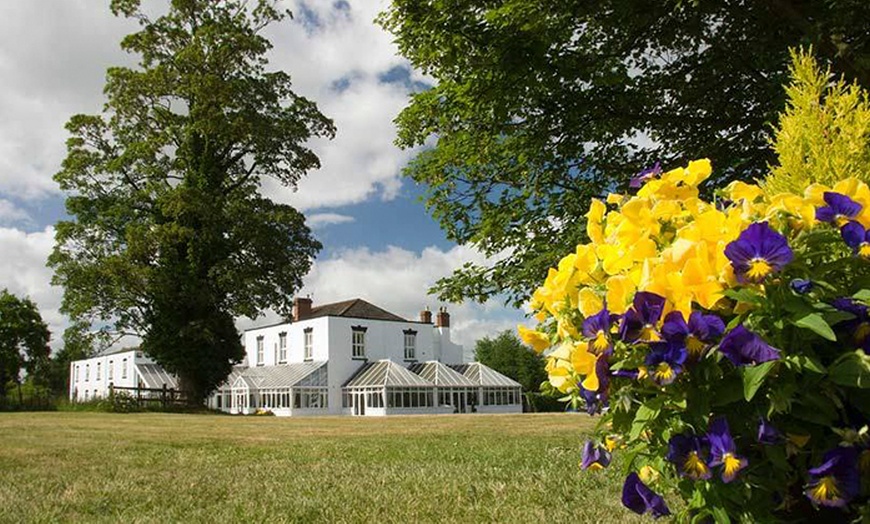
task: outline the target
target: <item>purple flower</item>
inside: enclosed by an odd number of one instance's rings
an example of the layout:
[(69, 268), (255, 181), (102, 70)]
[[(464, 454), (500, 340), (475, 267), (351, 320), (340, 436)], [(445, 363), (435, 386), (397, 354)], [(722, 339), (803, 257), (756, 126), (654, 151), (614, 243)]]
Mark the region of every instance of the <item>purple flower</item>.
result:
[(711, 472), (703, 457), (703, 448), (707, 446), (706, 439), (692, 435), (677, 434), (670, 438), (668, 445), (668, 452), (666, 459), (676, 465), (679, 474), (694, 480), (707, 479), (711, 477)]
[(841, 227), (841, 236), (847, 245), (852, 248), (854, 254), (862, 258), (870, 259), (870, 231), (866, 230), (858, 221), (851, 221)]
[(683, 369), (682, 365), (685, 361), (687, 357), (687, 353), (686, 349), (683, 345), (666, 342), (652, 342), (650, 345), (651, 352), (646, 356), (645, 363), (649, 374), (653, 381), (660, 385), (667, 385), (672, 383)]
[(627, 310), (623, 316), (619, 332), (620, 338), (627, 342), (643, 342), (660, 341), (661, 337), (657, 330), (657, 325), (661, 317), (665, 303), (665, 297), (649, 292), (637, 292), (634, 297), (632, 307)]
[(860, 488), (860, 475), (858, 469), (858, 451), (852, 447), (837, 447), (825, 453), (822, 465), (809, 470), (810, 480), (805, 490), (806, 496), (815, 504), (833, 507), (843, 507), (853, 498), (858, 495)]
[(635, 189), (639, 188), (647, 181), (660, 175), (662, 171), (660, 163), (656, 162), (652, 167), (647, 167), (630, 179), (629, 187)]
[(577, 386), (580, 394), (585, 403), (586, 411), (590, 416), (600, 412), (601, 410), (609, 405), (609, 394), (610, 367), (606, 359), (600, 358), (596, 363), (596, 373), (599, 378), (599, 386), (596, 391), (592, 391), (585, 388), (578, 382)]
[(730, 433), (727, 421), (724, 417), (719, 417), (711, 423), (708, 433), (708, 437), (711, 448), (711, 460), (709, 464), (712, 468), (719, 465), (723, 466), (721, 479), (726, 483), (729, 483), (736, 477), (737, 473), (748, 465), (748, 461), (744, 458), (737, 456), (736, 451), (736, 447)]
[(833, 307), (839, 310), (854, 314), (854, 319), (846, 320), (837, 324), (839, 328), (849, 333), (853, 341), (857, 346), (861, 346), (866, 350), (870, 350), (870, 313), (867, 306), (856, 301), (850, 298), (837, 298), (832, 303)]
[(612, 372), (612, 376), (617, 377), (628, 378), (632, 380), (636, 380), (640, 378), (641, 374), (640, 370), (633, 370), (619, 369), (621, 370), (616, 370)]
[(582, 331), (583, 335), (589, 340), (588, 351), (596, 355), (609, 354), (612, 350), (612, 344), (610, 338), (611, 325), (614, 317), (609, 312), (605, 306), (600, 312), (583, 320)]
[(758, 437), (757, 435), (758, 442), (767, 445), (774, 445), (782, 442), (784, 438), (780, 431), (775, 427), (765, 418), (761, 418), (759, 422), (758, 433)]
[(700, 357), (707, 348), (721, 336), (725, 328), (724, 322), (717, 315), (705, 315), (698, 311), (692, 312), (687, 323), (684, 318), (682, 313), (678, 311), (672, 311), (665, 318), (662, 328), (662, 334), (667, 341), (684, 345), (691, 356)]
[(719, 345), (719, 351), (725, 355), (735, 366), (753, 365), (779, 359), (779, 350), (766, 343), (760, 336), (748, 330), (741, 324), (730, 331), (725, 335)]
[(594, 471), (606, 468), (611, 463), (611, 453), (607, 451), (604, 447), (596, 446), (591, 440), (587, 440), (582, 451), (582, 457), (581, 468), (585, 470), (590, 469)]
[(622, 504), (632, 511), (641, 515), (650, 512), (654, 518), (658, 518), (662, 516), (670, 515), (670, 511), (662, 497), (651, 490), (641, 481), (637, 473), (633, 472), (627, 476), (624, 484), (622, 494)]
[(813, 281), (806, 279), (799, 279), (797, 278), (792, 280), (789, 284), (792, 290), (799, 294), (805, 294), (810, 292), (814, 286)]
[(739, 281), (744, 282), (760, 282), (770, 274), (780, 270), (792, 260), (793, 252), (789, 247), (786, 238), (769, 227), (767, 222), (752, 223), (739, 235), (738, 239), (729, 243), (724, 250), (726, 257), (730, 260)]
[(824, 192), (823, 199), (829, 205), (816, 208), (816, 219), (820, 221), (834, 224), (839, 227), (856, 217), (862, 211), (862, 206), (847, 196), (836, 192)]

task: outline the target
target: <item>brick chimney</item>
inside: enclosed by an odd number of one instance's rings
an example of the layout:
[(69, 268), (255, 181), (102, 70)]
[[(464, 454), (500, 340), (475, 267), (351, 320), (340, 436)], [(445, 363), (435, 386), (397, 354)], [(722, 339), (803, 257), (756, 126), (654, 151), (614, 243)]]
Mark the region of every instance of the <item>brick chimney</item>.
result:
[(450, 317), (445, 307), (441, 307), (438, 312), (436, 316), (436, 320), (435, 327), (440, 327), (449, 328), (450, 324)]
[(294, 297), (293, 316), (293, 320), (296, 321), (303, 320), (311, 315), (312, 303), (312, 299), (308, 297)]
[(425, 309), (420, 312), (420, 322), (428, 324), (432, 324), (432, 314), (430, 310), (429, 310), (427, 306)]

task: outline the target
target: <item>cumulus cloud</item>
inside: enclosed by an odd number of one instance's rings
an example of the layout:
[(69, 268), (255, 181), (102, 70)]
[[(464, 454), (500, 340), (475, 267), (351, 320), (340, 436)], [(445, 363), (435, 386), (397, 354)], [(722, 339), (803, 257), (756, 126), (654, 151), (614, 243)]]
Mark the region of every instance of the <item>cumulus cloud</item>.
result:
[[(317, 213), (309, 215), (305, 220), (308, 226), (314, 229), (320, 228), (328, 225), (332, 225), (352, 222), (355, 220), (352, 216), (333, 213)], [(0, 216), (2, 216), (2, 206), (0, 206)]]
[(48, 227), (41, 231), (30, 233), (11, 228), (0, 228), (0, 263), (0, 287), (19, 297), (28, 297), (36, 303), (44, 321), (48, 324), (52, 334), (52, 347), (58, 347), (63, 331), (69, 322), (60, 311), (62, 289), (50, 285), (52, 271), (46, 267), (46, 261), (54, 243), (54, 227)]
[(17, 206), (12, 202), (8, 200), (0, 198), (0, 224), (9, 224), (17, 222), (27, 222), (31, 221), (30, 215), (23, 209)]

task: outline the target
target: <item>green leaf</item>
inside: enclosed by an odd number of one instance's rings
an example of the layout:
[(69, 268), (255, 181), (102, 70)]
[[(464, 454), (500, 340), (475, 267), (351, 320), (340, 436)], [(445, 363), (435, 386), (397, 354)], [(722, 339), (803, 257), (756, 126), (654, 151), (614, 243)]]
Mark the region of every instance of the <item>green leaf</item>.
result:
[(761, 305), (764, 303), (764, 296), (752, 289), (748, 288), (741, 288), (737, 289), (731, 288), (733, 289), (727, 289), (722, 293), (727, 297), (738, 301), (752, 304)]
[(776, 362), (777, 361), (771, 361), (753, 366), (747, 366), (741, 369), (743, 379), (743, 393), (745, 401), (751, 401)]
[(723, 508), (718, 506), (715, 506), (711, 508), (712, 515), (716, 524), (730, 524), (731, 521), (727, 513)]
[(630, 439), (634, 440), (639, 437), (640, 433), (645, 429), (648, 424), (659, 416), (664, 399), (663, 397), (655, 397), (646, 402), (639, 407), (634, 419), (630, 432)]
[(866, 303), (870, 303), (870, 290), (866, 289), (862, 289), (852, 295), (852, 298)]
[(826, 372), (825, 367), (815, 358), (804, 355), (788, 355), (786, 360), (796, 365), (801, 369), (805, 369), (817, 373), (822, 374)]
[(811, 313), (791, 322), (796, 326), (813, 331), (820, 336), (831, 341), (836, 341), (836, 336), (831, 328), (825, 320), (817, 313)]
[(866, 355), (863, 350), (859, 349), (844, 355), (832, 364), (829, 369), (829, 376), (832, 382), (842, 386), (862, 388), (870, 388), (870, 356)]

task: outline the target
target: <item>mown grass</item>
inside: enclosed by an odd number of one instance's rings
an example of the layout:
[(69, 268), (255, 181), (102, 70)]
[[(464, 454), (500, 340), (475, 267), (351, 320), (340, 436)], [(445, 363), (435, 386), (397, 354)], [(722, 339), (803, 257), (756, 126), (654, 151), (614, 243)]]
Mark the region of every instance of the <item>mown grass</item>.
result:
[(578, 463), (583, 434), (594, 425), (586, 415), (562, 414), (300, 419), (142, 413), (143, 414), (57, 413), (0, 413), (0, 522), (293, 522), (632, 522), (641, 520), (620, 506), (621, 473), (618, 462), (606, 471), (580, 474)]

